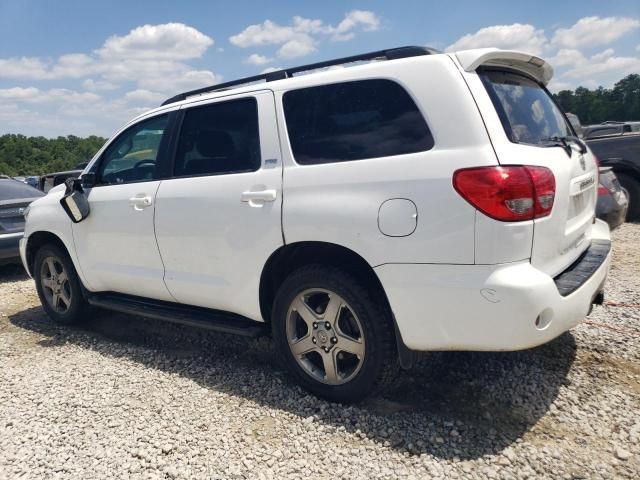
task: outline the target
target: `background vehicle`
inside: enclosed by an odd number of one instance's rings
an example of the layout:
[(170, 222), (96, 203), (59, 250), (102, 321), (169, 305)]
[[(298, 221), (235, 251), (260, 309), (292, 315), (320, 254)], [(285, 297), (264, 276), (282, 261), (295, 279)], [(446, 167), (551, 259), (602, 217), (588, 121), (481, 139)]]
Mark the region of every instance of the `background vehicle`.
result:
[(79, 163), (74, 170), (64, 171), (51, 173), (41, 176), (38, 181), (38, 189), (46, 193), (54, 187), (64, 183), (67, 178), (75, 178), (79, 177), (85, 167), (87, 166), (88, 162)]
[(6, 263), (20, 261), (18, 245), (20, 239), (23, 235), (24, 225), (24, 212), (26, 207), (33, 201), (43, 196), (43, 193), (22, 182), (7, 178), (0, 178), (0, 265)]
[(25, 183), (26, 183), (35, 188), (38, 188), (39, 184), (39, 176), (28, 176), (27, 178), (26, 176)]
[(601, 166), (611, 166), (622, 187), (626, 190), (629, 202), (627, 220), (632, 221), (640, 221), (640, 122), (605, 122), (601, 124), (582, 127), (584, 139), (594, 154), (598, 157)]
[[(518, 350), (545, 343), (582, 321), (593, 303), (601, 302), (610, 259), (609, 229), (605, 222), (593, 221), (597, 192), (597, 163), (589, 151), (576, 137), (544, 85), (550, 80), (552, 71), (544, 60), (525, 53), (487, 49), (443, 54), (421, 47), (404, 47), (272, 72), (177, 95), (126, 125), (101, 149), (78, 180), (56, 188), (30, 208), (21, 253), (47, 314), (60, 324), (80, 321), (87, 304), (245, 335), (272, 334), (281, 359), (293, 377), (309, 391), (334, 401), (355, 401), (395, 380), (399, 366), (410, 368), (417, 350)], [(302, 75), (296, 74), (356, 62), (366, 64)]]
[(596, 216), (608, 223), (611, 230), (613, 230), (625, 222), (628, 206), (628, 199), (627, 194), (621, 186), (611, 167), (600, 167), (598, 193), (598, 200), (596, 206)]

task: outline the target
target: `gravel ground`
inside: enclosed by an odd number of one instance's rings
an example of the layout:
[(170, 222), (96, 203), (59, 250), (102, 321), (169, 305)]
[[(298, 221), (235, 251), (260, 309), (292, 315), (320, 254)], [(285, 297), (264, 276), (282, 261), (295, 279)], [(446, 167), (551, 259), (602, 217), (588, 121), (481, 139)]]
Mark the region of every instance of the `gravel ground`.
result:
[(93, 315), (82, 327), (60, 328), (51, 324), (39, 306), (33, 283), (16, 268), (0, 269), (0, 478), (497, 478), (640, 478), (640, 225), (627, 224), (615, 232), (614, 262), (607, 288), (608, 305), (597, 307), (585, 323), (543, 347), (516, 353), (440, 353), (428, 355), (420, 368), (406, 375), (396, 391), (354, 407), (330, 404), (305, 394), (275, 366), (268, 339), (246, 340), (106, 312)]

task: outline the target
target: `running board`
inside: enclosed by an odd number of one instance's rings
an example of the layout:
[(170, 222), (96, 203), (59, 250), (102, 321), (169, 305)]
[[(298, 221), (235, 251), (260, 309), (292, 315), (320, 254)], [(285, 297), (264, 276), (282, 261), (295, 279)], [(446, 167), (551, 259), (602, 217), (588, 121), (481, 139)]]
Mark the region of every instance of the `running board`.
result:
[(268, 328), (264, 323), (251, 320), (245, 317), (227, 312), (200, 307), (189, 306), (181, 304), (156, 300), (110, 292), (106, 293), (88, 294), (87, 299), (88, 303), (94, 306), (128, 314), (141, 316), (215, 331), (223, 333), (234, 334), (249, 337), (258, 337), (268, 333)]

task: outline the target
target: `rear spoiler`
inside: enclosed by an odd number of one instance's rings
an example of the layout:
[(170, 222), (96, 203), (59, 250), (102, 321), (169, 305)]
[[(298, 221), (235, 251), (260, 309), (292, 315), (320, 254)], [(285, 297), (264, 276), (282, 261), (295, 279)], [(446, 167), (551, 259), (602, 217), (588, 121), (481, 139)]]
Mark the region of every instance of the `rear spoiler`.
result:
[(478, 49), (461, 51), (454, 54), (465, 71), (470, 72), (474, 71), (481, 66), (494, 66), (511, 67), (524, 72), (533, 77), (546, 86), (553, 76), (553, 69), (547, 62), (540, 58), (523, 52), (502, 50), (491, 48), (486, 49)]

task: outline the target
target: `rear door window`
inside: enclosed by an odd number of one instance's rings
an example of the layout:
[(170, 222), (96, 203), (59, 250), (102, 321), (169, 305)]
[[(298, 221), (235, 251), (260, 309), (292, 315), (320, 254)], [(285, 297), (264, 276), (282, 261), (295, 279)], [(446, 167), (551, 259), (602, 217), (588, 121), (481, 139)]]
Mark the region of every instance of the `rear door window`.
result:
[(289, 137), (296, 162), (300, 164), (316, 164), (349, 161), (414, 153), (431, 149), (434, 144), (430, 130), (416, 104), (402, 86), (390, 80), (376, 79), (332, 84), (289, 91), (284, 94), (283, 103)]
[(555, 137), (566, 137), (574, 134), (563, 113), (555, 103), (550, 95), (540, 84), (525, 76), (514, 72), (494, 70), (486, 70), (479, 73), (501, 120), (506, 133), (512, 142), (536, 145), (546, 145)]
[(187, 109), (182, 124), (175, 159), (174, 176), (191, 176), (214, 175), (249, 172), (259, 170), (261, 163), (257, 100), (252, 97), (214, 103)]

